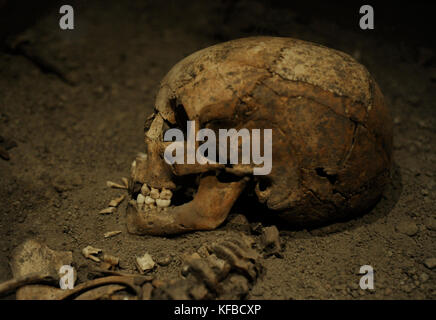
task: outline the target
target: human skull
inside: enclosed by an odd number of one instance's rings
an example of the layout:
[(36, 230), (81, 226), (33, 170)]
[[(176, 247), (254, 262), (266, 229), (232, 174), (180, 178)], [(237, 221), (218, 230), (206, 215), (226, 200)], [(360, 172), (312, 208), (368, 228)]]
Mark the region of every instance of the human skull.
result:
[[(376, 203), (389, 179), (392, 156), (392, 123), (380, 89), (365, 67), (346, 54), (320, 45), (289, 38), (265, 37), (252, 37), (225, 42), (196, 52), (177, 63), (164, 78), (157, 94), (154, 113), (146, 120), (145, 129), (146, 154), (140, 154), (133, 163), (130, 190), (132, 197), (127, 210), (128, 229), (130, 233), (163, 235), (189, 231), (214, 229), (224, 221), (233, 205), (243, 191), (251, 186), (259, 202), (289, 221), (300, 224), (310, 224), (322, 222), (364, 211)], [(255, 164), (168, 164), (164, 159), (164, 151), (169, 142), (162, 141), (165, 131), (170, 128), (186, 128), (186, 120), (194, 121), (197, 129), (207, 128), (217, 132), (222, 128), (272, 129), (272, 171), (267, 175), (252, 175)], [(155, 199), (143, 204), (152, 190)], [(169, 200), (163, 204), (157, 200)]]

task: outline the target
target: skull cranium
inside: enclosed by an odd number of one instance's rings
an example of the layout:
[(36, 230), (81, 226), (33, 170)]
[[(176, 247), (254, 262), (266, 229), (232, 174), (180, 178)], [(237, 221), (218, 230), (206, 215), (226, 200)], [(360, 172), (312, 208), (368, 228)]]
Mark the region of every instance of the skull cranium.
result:
[[(349, 215), (366, 210), (378, 200), (389, 178), (392, 148), (392, 124), (379, 87), (365, 68), (345, 53), (307, 42), (288, 38), (254, 37), (225, 42), (196, 52), (176, 64), (162, 81), (155, 103), (155, 112), (147, 119), (145, 139), (148, 154), (138, 156), (132, 166), (131, 192), (133, 199), (128, 205), (127, 220), (129, 232), (140, 234), (171, 234), (195, 230), (207, 230), (215, 228), (224, 221), (233, 205), (247, 185), (253, 185), (258, 201), (288, 220), (298, 223), (315, 223)], [(264, 176), (252, 175), (254, 164), (225, 165), (221, 164), (167, 164), (162, 156), (168, 143), (163, 141), (164, 131), (170, 128), (185, 128), (187, 120), (194, 121), (197, 129), (208, 128), (216, 132), (222, 128), (272, 129), (273, 139), (272, 148), (273, 164), (271, 173)], [(141, 206), (135, 200), (144, 184), (155, 189), (170, 190), (174, 193), (171, 205), (157, 206), (152, 203)]]

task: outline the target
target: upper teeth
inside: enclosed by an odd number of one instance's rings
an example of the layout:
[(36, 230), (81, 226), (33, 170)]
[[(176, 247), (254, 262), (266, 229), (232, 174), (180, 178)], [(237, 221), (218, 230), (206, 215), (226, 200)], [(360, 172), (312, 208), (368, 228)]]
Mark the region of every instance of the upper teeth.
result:
[(166, 207), (170, 206), (171, 202), (171, 200), (160, 199), (156, 199), (156, 205), (159, 207)]
[(157, 199), (159, 198), (160, 194), (159, 190), (155, 188), (151, 188), (150, 195), (153, 199)]
[(145, 203), (146, 199), (142, 194), (138, 194), (137, 199), (137, 203), (140, 207), (141, 206)]
[(155, 199), (151, 198), (150, 196), (146, 196), (145, 198), (145, 202), (147, 205), (155, 203)]
[(163, 187), (162, 190), (147, 186), (147, 184), (143, 184), (141, 188), (141, 192), (138, 194), (136, 202), (137, 202), (138, 208), (142, 209), (144, 207), (151, 209), (156, 206), (162, 208), (169, 207), (171, 203), (171, 199), (173, 195), (172, 191)]
[(148, 196), (150, 194), (150, 190), (148, 186), (146, 185), (148, 184), (143, 184), (143, 186), (141, 188), (141, 194), (145, 196)]
[(163, 188), (160, 194), (159, 198), (162, 199), (167, 200), (171, 200), (173, 194), (172, 194), (171, 190), (164, 188)]

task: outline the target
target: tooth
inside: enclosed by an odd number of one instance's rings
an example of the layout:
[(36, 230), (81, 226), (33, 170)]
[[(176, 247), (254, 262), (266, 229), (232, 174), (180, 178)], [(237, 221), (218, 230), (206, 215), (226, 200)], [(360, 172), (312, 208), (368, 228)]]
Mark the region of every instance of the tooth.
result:
[(96, 262), (100, 262), (100, 259), (94, 255), (97, 255), (102, 252), (102, 249), (95, 248), (91, 246), (86, 246), (82, 251), (82, 253), (85, 257), (90, 259)]
[(154, 199), (158, 199), (160, 194), (159, 190), (155, 188), (152, 187), (150, 193), (150, 197), (152, 197)]
[(169, 207), (171, 203), (171, 200), (157, 199), (156, 200), (156, 204), (157, 206), (162, 208)]
[(137, 204), (139, 208), (143, 208), (142, 207), (145, 201), (145, 197), (141, 194), (138, 194), (137, 199)]
[(145, 204), (149, 205), (152, 204), (156, 203), (155, 202), (155, 199), (151, 198), (150, 196), (146, 196), (145, 198), (145, 202), (144, 200)]
[(141, 186), (141, 191), (142, 195), (147, 196), (150, 194), (150, 188), (146, 185), (148, 184), (143, 184), (142, 188)]
[(171, 190), (164, 188), (163, 188), (160, 194), (160, 199), (167, 200), (171, 200), (171, 199), (173, 195), (171, 191)]

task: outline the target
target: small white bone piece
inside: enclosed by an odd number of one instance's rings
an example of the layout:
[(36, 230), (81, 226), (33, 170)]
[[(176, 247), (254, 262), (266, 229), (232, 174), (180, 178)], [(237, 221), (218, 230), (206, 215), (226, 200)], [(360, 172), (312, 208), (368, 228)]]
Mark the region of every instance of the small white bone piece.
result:
[(146, 253), (141, 257), (137, 257), (136, 260), (136, 265), (138, 269), (141, 273), (145, 273), (152, 270), (155, 266), (155, 263), (150, 255), (151, 254)]
[(148, 184), (143, 184), (143, 186), (141, 188), (141, 194), (145, 196), (148, 196), (150, 193), (150, 188), (146, 185)]
[(165, 200), (171, 200), (171, 199), (173, 195), (172, 191), (168, 189), (164, 188), (163, 188), (160, 194), (160, 197), (158, 198)]
[(145, 199), (145, 204), (150, 205), (150, 204), (154, 204), (155, 203), (155, 199), (151, 198), (150, 196), (146, 196)]
[(87, 246), (82, 250), (82, 254), (83, 254), (85, 258), (88, 258), (96, 262), (100, 262), (100, 260), (99, 258), (94, 255), (96, 255), (102, 252), (102, 250), (97, 248), (95, 248), (91, 246)]
[(116, 211), (116, 207), (109, 207), (107, 208), (106, 208), (100, 211), (99, 213), (102, 214), (111, 214), (115, 212)]
[(111, 231), (104, 233), (104, 238), (107, 238), (115, 236), (122, 233), (122, 231), (118, 230), (114, 231)]
[(160, 193), (158, 189), (152, 187), (150, 193), (150, 197), (154, 199), (158, 199), (160, 195)]
[(134, 177), (135, 177), (136, 171), (136, 160), (134, 160), (131, 165), (131, 176)]
[(129, 183), (128, 184), (128, 179), (126, 177), (122, 177), (121, 179), (126, 188), (127, 189), (128, 189)]
[(119, 263), (119, 258), (115, 256), (106, 254), (104, 254), (103, 257), (103, 261), (110, 264), (112, 266), (117, 266)]
[(171, 203), (171, 200), (161, 199), (156, 199), (156, 204), (157, 206), (162, 208), (169, 207)]
[(107, 181), (106, 184), (108, 187), (113, 188), (123, 189), (127, 189), (128, 188), (124, 185), (119, 184), (111, 181)]
[(110, 201), (109, 206), (110, 207), (118, 207), (119, 204), (124, 200), (125, 196), (126, 195), (123, 195)]

